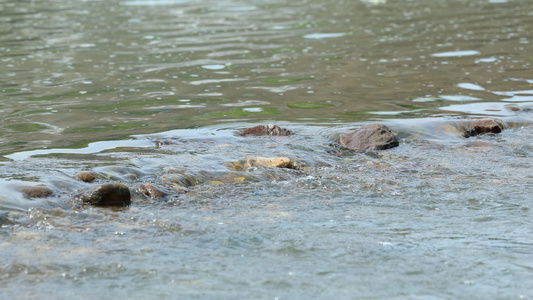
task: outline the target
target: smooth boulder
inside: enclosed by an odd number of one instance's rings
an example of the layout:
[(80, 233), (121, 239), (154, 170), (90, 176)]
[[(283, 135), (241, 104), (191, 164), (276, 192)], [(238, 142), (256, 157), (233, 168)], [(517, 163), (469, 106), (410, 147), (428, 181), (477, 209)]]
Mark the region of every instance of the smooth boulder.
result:
[(89, 183), (93, 181), (97, 178), (96, 175), (90, 172), (79, 172), (77, 175), (78, 179), (80, 179), (82, 181), (87, 182)]
[(364, 150), (383, 150), (399, 146), (399, 142), (397, 138), (388, 127), (382, 124), (370, 124), (359, 128), (351, 132), (340, 135), (339, 143), (343, 146), (357, 151)]
[(131, 194), (129, 188), (125, 184), (121, 183), (111, 183), (102, 185), (83, 196), (82, 197), (83, 202), (92, 204), (96, 206), (113, 207), (118, 207), (127, 206), (131, 204)]
[(21, 189), (21, 191), (25, 197), (30, 198), (44, 198), (52, 195), (53, 194), (53, 190), (45, 186), (33, 186), (31, 187), (25, 187)]

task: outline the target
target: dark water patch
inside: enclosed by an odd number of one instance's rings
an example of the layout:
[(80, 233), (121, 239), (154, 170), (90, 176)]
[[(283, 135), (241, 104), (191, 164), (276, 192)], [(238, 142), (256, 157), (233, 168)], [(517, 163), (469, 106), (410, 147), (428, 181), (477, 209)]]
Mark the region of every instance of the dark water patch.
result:
[(81, 91), (67, 92), (62, 94), (54, 95), (39, 96), (35, 97), (29, 97), (24, 100), (31, 101), (46, 101), (59, 100), (63, 98), (79, 98), (81, 97), (86, 98), (85, 94), (86, 96), (92, 95), (97, 95), (99, 96), (105, 93), (110, 93), (119, 91), (116, 89), (105, 89), (103, 90), (99, 90)]
[(333, 104), (323, 103), (319, 103), (299, 102), (290, 102), (292, 103), (287, 103), (287, 105), (289, 108), (308, 109), (319, 109), (323, 108), (334, 107), (334, 105)]
[(206, 117), (225, 118), (240, 118), (258, 115), (278, 115), (279, 113), (277, 108), (269, 107), (251, 107), (249, 108), (237, 108), (227, 111), (215, 112), (206, 114)]
[(121, 131), (134, 129), (139, 128), (145, 126), (145, 124), (139, 123), (128, 123), (126, 124), (94, 124), (93, 126), (85, 128), (80, 128), (72, 129), (65, 132), (68, 133), (88, 133), (94, 132), (117, 131)]
[(27, 132), (31, 132), (40, 131), (49, 127), (45, 126), (44, 126), (40, 124), (30, 123), (18, 123), (20, 124), (7, 125), (6, 127), (9, 129), (16, 131)]

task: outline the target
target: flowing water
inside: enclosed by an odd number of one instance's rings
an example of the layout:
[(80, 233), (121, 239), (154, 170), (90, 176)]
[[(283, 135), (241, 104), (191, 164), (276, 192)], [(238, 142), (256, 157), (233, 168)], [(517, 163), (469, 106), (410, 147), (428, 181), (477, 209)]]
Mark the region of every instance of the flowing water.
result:
[[(532, 213), (533, 101), (533, 7), (530, 0), (297, 0), (293, 1), (267, 0), (77, 0), (25, 1), (0, 0), (0, 294), (2, 299), (113, 299), (120, 297), (138, 299), (533, 299), (533, 217)], [(386, 123), (400, 138), (401, 146), (385, 151), (351, 152), (336, 146), (337, 136), (366, 123)], [(134, 194), (131, 207), (119, 210), (81, 206), (78, 194), (110, 181), (125, 182)], [(465, 138), (456, 130), (459, 120), (497, 117), (507, 128), (500, 134)], [(245, 160), (248, 156), (289, 157), (301, 166), (297, 169), (257, 167), (234, 171), (227, 163)], [(236, 130), (272, 122), (297, 133), (290, 137), (245, 138), (234, 135)], [(169, 195), (151, 200), (138, 190), (145, 183), (157, 186)], [(50, 197), (30, 198), (23, 191), (30, 186), (46, 186), (54, 192)], [(81, 170), (98, 174), (97, 182), (85, 183), (75, 177)]]

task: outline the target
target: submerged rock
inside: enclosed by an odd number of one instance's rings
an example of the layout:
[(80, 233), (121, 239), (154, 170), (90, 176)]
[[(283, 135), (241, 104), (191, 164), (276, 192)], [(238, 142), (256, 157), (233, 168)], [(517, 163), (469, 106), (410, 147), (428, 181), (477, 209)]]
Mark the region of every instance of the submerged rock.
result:
[(101, 186), (82, 196), (83, 202), (91, 204), (97, 206), (127, 206), (131, 204), (131, 195), (129, 189), (125, 184), (119, 183), (109, 183)]
[(237, 132), (238, 135), (243, 136), (286, 136), (293, 135), (294, 133), (288, 129), (282, 128), (276, 125), (270, 124), (268, 125), (261, 125), (245, 129), (239, 132)]
[(521, 105), (513, 104), (509, 104), (504, 106), (507, 109), (514, 112), (520, 112), (529, 113), (533, 111), (533, 106), (531, 105), (525, 104)]
[(475, 120), (466, 122), (460, 125), (464, 129), (463, 136), (468, 138), (469, 137), (485, 134), (492, 133), (501, 133), (504, 127), (502, 123), (492, 119), (484, 119), (480, 120)]
[(82, 181), (87, 182), (89, 183), (93, 181), (97, 178), (96, 175), (90, 172), (79, 172), (77, 175), (78, 178)]
[(30, 187), (25, 187), (21, 189), (21, 191), (24, 195), (25, 197), (30, 198), (42, 198), (50, 196), (53, 194), (53, 190), (45, 186), (34, 186)]
[(256, 165), (268, 167), (287, 168), (292, 168), (292, 161), (287, 157), (247, 157), (247, 162), (246, 160), (245, 166), (250, 166), (248, 167), (256, 166)]
[(147, 196), (152, 199), (160, 199), (166, 197), (169, 193), (163, 188), (150, 184), (145, 184), (137, 186), (136, 191)]
[(339, 143), (348, 148), (355, 150), (383, 150), (399, 146), (399, 142), (397, 138), (388, 127), (382, 124), (369, 124), (349, 133), (341, 134)]
[(172, 145), (179, 145), (179, 143), (175, 141), (164, 141), (164, 140), (162, 141), (158, 140), (154, 142), (156, 147), (159, 148), (163, 146)]
[(0, 212), (0, 227), (6, 225), (15, 225), (16, 223), (12, 221), (8, 218), (8, 212), (2, 212), (4, 211)]
[(224, 163), (224, 167), (225, 166), (235, 171), (243, 171), (251, 167), (256, 167), (260, 166), (267, 167), (283, 168), (294, 169), (299, 169), (303, 163), (299, 163), (294, 161), (287, 157), (267, 157), (251, 156), (247, 156), (246, 160), (242, 160), (228, 163)]
[(178, 186), (184, 189), (203, 183), (206, 180), (199, 174), (193, 174), (173, 173), (168, 173), (170, 174), (165, 174), (159, 177), (160, 182), (168, 183), (173, 185)]

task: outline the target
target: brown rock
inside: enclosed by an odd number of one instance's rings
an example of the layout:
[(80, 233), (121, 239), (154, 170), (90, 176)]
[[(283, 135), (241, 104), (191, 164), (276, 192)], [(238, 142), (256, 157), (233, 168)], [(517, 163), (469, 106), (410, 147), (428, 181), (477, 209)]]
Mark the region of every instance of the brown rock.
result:
[(159, 148), (163, 146), (172, 145), (179, 145), (179, 143), (174, 141), (161, 141), (157, 140), (159, 141), (155, 141), (155, 144), (157, 148)]
[(224, 163), (223, 165), (229, 168), (234, 171), (244, 171), (249, 168), (258, 166), (269, 167), (286, 168), (291, 169), (304, 170), (309, 168), (304, 161), (297, 160), (293, 160), (287, 157), (267, 157), (249, 156), (244, 160), (239, 160), (237, 161)]
[(513, 104), (508, 104), (510, 105), (505, 105), (504, 107), (509, 110), (512, 111), (516, 112), (521, 111), (521, 110), (520, 106)]
[(215, 181), (209, 181), (208, 183), (213, 186), (224, 185), (225, 183), (221, 181), (217, 181), (213, 180)]
[(204, 182), (204, 179), (199, 176), (195, 176), (194, 174), (165, 174), (158, 178), (163, 182), (178, 185), (185, 188), (197, 185)]
[(504, 106), (507, 109), (511, 111), (518, 112), (529, 112), (533, 111), (533, 106), (531, 105), (524, 104), (522, 105), (513, 104), (509, 104)]
[(108, 183), (110, 184), (105, 184), (95, 189), (87, 194), (82, 196), (83, 202), (91, 204), (97, 206), (126, 206), (130, 205), (131, 201), (131, 195), (129, 189), (125, 184), (119, 183)]
[(461, 126), (464, 130), (463, 136), (468, 138), (469, 137), (490, 133), (500, 133), (503, 129), (503, 125), (499, 122), (495, 120), (491, 119), (483, 119), (481, 120), (475, 120), (466, 122)]
[(227, 167), (234, 171), (244, 171), (246, 167), (244, 166), (245, 162), (241, 161), (235, 161), (233, 162), (229, 162), (223, 163), (223, 166)]
[(355, 150), (364, 150), (368, 149), (373, 150), (383, 150), (399, 146), (399, 142), (395, 135), (390, 130), (387, 126), (380, 124), (369, 124), (349, 133), (341, 134), (339, 143), (348, 148)]
[(79, 172), (77, 175), (80, 180), (86, 182), (90, 183), (96, 179), (96, 177), (93, 173), (89, 172)]
[(243, 136), (286, 136), (293, 135), (294, 133), (288, 129), (282, 128), (276, 125), (270, 124), (268, 125), (261, 125), (242, 130), (243, 131), (237, 132), (238, 135)]
[(260, 166), (270, 167), (287, 168), (292, 168), (292, 164), (290, 159), (286, 157), (247, 157), (246, 163), (244, 164), (245, 168), (259, 165)]
[(25, 197), (32, 198), (42, 198), (50, 196), (53, 194), (53, 190), (45, 186), (35, 186), (31, 187), (26, 187), (22, 188), (21, 192), (23, 193)]
[(163, 191), (163, 188), (150, 184), (146, 184), (142, 185), (139, 185), (136, 189), (136, 191), (145, 195), (153, 199), (160, 199), (165, 197), (169, 194), (168, 193)]

